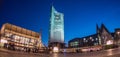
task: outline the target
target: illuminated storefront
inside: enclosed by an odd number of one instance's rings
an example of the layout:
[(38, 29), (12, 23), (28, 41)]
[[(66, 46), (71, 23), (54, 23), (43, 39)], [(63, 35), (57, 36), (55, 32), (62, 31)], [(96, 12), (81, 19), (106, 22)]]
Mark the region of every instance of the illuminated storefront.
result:
[(43, 44), (41, 42), (41, 35), (40, 34), (33, 31), (28, 30), (14, 25), (6, 23), (6, 24), (3, 25), (1, 31), (1, 37), (0, 42), (2, 45), (2, 46), (6, 48), (10, 48), (11, 46), (14, 47), (15, 50), (21, 50), (26, 51), (28, 49), (32, 50), (35, 49), (39, 49), (43, 47)]

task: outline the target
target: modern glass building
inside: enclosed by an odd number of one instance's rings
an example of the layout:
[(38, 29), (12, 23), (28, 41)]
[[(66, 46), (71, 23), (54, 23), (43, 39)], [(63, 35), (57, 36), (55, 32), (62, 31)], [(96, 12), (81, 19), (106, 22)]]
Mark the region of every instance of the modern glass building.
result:
[[(51, 10), (51, 18), (50, 18), (50, 35), (49, 35), (49, 46), (57, 46), (57, 43), (64, 43), (64, 15), (61, 13), (56, 11), (55, 8), (52, 6), (52, 10)], [(54, 44), (53, 43), (54, 43)], [(56, 44), (55, 43), (56, 43)], [(54, 45), (55, 44), (55, 45)]]

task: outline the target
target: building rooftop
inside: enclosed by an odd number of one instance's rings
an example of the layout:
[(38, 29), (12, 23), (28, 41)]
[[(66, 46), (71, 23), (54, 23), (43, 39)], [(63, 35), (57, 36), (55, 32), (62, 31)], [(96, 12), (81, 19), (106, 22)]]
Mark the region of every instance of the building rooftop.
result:
[(30, 36), (39, 37), (40, 34), (36, 32), (23, 28), (12, 24), (6, 23), (2, 26), (4, 26), (4, 30), (5, 29), (16, 32), (23, 34), (29, 35)]

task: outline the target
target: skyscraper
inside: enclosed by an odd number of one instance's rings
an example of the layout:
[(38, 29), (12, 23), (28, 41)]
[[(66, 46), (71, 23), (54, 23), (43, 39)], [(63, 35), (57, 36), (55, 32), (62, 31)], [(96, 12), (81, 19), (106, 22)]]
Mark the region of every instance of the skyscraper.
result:
[[(54, 7), (52, 6), (51, 14), (50, 23), (50, 30), (49, 43), (50, 48), (51, 47), (60, 46), (61, 48), (61, 44), (65, 43), (64, 42), (64, 15), (61, 13), (56, 11)], [(60, 45), (59, 46), (59, 44), (60, 44)]]

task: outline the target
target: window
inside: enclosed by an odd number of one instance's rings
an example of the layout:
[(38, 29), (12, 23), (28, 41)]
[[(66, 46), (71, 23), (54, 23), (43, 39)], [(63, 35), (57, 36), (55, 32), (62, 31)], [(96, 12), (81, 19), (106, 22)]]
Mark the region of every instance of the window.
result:
[(22, 42), (22, 37), (19, 37), (19, 40), (21, 44)]
[(31, 39), (31, 42), (34, 43), (34, 39)]
[(15, 35), (12, 35), (11, 37), (11, 41), (14, 41)]
[(31, 43), (29, 44), (34, 45), (35, 44), (35, 40), (33, 39), (31, 39)]
[(92, 39), (92, 37), (89, 38)]
[(25, 38), (24, 41), (25, 43), (23, 44), (29, 44), (29, 38)]
[(95, 42), (94, 45), (97, 45)]
[(75, 43), (74, 41), (74, 45), (77, 46), (78, 44), (77, 40)]
[(96, 43), (95, 41), (94, 45), (98, 45), (97, 41)]
[(72, 42), (71, 41), (70, 46), (78, 46), (79, 45), (78, 41), (74, 41), (76, 42)]
[(20, 37), (20, 43), (24, 44), (25, 38), (24, 37)]
[(14, 40), (15, 42), (19, 42), (20, 41), (20, 37), (16, 35), (14, 35)]
[(98, 40), (98, 38), (95, 39)]
[(83, 41), (86, 42), (86, 38), (83, 38)]
[(94, 39), (91, 40), (94, 41)]
[(86, 38), (83, 39), (86, 40)]
[(13, 35), (10, 33), (5, 33), (5, 37), (11, 37)]

